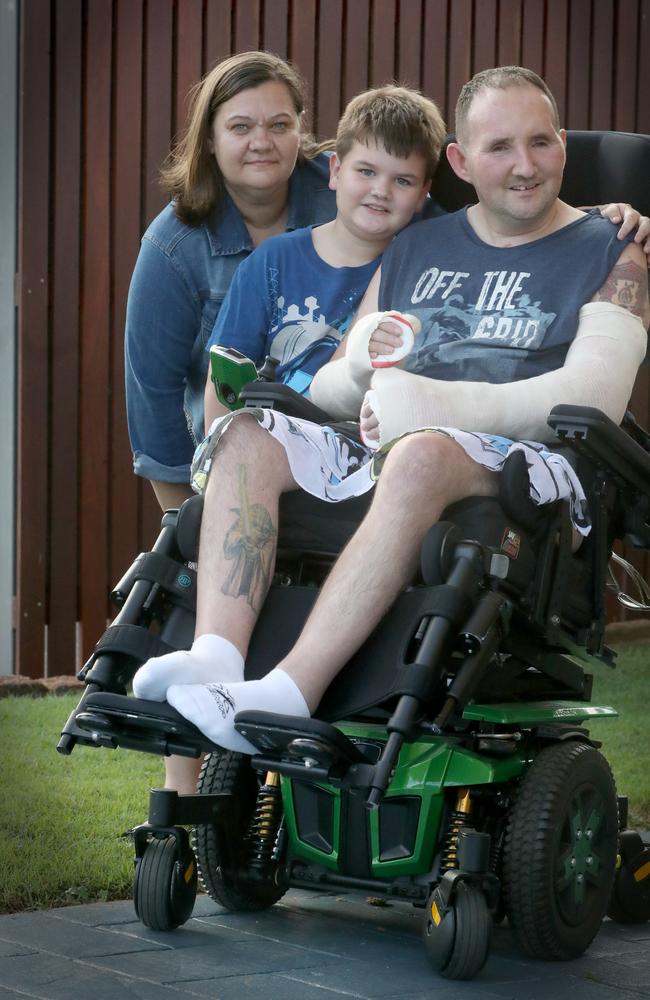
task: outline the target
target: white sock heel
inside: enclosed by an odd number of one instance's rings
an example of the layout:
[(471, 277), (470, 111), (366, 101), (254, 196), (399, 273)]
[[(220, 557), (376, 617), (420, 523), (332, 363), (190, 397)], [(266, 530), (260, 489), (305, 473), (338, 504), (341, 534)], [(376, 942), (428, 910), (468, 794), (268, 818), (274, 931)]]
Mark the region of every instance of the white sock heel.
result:
[(196, 638), (190, 650), (181, 650), (148, 660), (139, 669), (133, 678), (133, 692), (136, 697), (149, 700), (165, 701), (169, 685), (205, 684), (222, 681), (228, 683), (244, 681), (244, 660), (238, 649), (228, 640), (218, 635), (205, 634)]

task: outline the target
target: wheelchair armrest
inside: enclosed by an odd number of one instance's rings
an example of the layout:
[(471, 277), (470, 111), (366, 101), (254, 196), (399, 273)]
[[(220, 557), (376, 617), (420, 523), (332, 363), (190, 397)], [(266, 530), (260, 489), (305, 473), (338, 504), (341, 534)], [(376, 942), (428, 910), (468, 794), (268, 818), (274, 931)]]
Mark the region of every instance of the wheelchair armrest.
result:
[(326, 424), (331, 423), (332, 419), (326, 412), (285, 384), (261, 381), (256, 381), (244, 386), (240, 392), (239, 398), (244, 402), (246, 407), (260, 407), (280, 410), (287, 415), (311, 421), (318, 424)]
[(548, 423), (554, 430), (557, 436), (579, 454), (583, 455), (592, 463), (602, 466), (623, 490), (636, 489), (646, 496), (650, 495), (650, 455), (620, 427), (597, 408), (561, 404), (554, 407), (548, 418)]

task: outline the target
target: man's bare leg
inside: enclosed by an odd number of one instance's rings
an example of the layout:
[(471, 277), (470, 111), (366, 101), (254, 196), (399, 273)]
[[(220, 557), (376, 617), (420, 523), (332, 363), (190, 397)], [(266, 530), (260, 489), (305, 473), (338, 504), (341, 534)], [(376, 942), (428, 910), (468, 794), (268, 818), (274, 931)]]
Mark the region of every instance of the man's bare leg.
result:
[(205, 688), (170, 688), (168, 700), (217, 742), (235, 749), (245, 749), (245, 744), (231, 726), (235, 712), (250, 708), (283, 711), (268, 705), (277, 678), (289, 677), (312, 713), (335, 675), (356, 651), (414, 575), (424, 535), (448, 505), (471, 495), (496, 495), (497, 476), (473, 462), (456, 442), (440, 434), (425, 433), (405, 438), (393, 447), (385, 462), (370, 511), (334, 567), (293, 650), (265, 679), (241, 684), (219, 685), (220, 691), (205, 694)]
[[(141, 668), (134, 682), (134, 691), (139, 697), (163, 700), (170, 683), (207, 683), (211, 681), (243, 681), (245, 659), (251, 635), (274, 571), (278, 522), (278, 504), (281, 493), (296, 488), (284, 449), (251, 418), (236, 417), (220, 441), (205, 496), (199, 548), (197, 611), (194, 645), (189, 653), (177, 653), (151, 660)], [(185, 793), (194, 791), (201, 761), (173, 756), (165, 759), (166, 787)]]
[(330, 682), (366, 639), (413, 577), (418, 565), (423, 538), (447, 506), (470, 495), (496, 495), (498, 476), (475, 463), (454, 440), (431, 432), (410, 436), (397, 443), (388, 455), (377, 485), (373, 503), (365, 519), (335, 565), (294, 648), (278, 666), (295, 680), (312, 712), (316, 708)]

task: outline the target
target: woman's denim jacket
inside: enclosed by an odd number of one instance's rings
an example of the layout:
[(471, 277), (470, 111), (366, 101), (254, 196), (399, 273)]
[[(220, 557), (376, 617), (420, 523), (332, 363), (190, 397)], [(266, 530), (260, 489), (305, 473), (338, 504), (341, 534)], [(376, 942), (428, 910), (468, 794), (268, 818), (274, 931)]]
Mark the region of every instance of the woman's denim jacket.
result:
[[(250, 236), (234, 203), (227, 197), (218, 218), (192, 228), (178, 220), (171, 204), (166, 207), (150, 225), (143, 237), (128, 296), (125, 337), (125, 373), (128, 424), (136, 475), (165, 482), (188, 482), (192, 454), (203, 433), (204, 392), (207, 373), (206, 344), (236, 268), (253, 249)], [(335, 194), (328, 189), (329, 168), (327, 155), (321, 155), (296, 167), (290, 180), (287, 230), (330, 221), (335, 215)]]

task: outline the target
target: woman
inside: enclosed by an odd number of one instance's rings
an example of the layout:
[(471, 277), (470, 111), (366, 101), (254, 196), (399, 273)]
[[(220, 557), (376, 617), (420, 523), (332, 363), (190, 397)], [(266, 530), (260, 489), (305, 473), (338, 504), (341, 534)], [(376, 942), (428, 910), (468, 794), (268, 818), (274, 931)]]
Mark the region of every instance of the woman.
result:
[(331, 220), (335, 213), (334, 193), (330, 191), (328, 158), (301, 127), (305, 102), (302, 82), (293, 67), (270, 53), (256, 51), (236, 54), (218, 64), (194, 90), (186, 132), (161, 175), (172, 200), (146, 230), (128, 296), (125, 338), (125, 367), (128, 422), (136, 473), (150, 480), (162, 509), (178, 506), (190, 495), (189, 472), (194, 446), (202, 438), (204, 393), (207, 365), (205, 346), (237, 265), (264, 239), (282, 232)]

